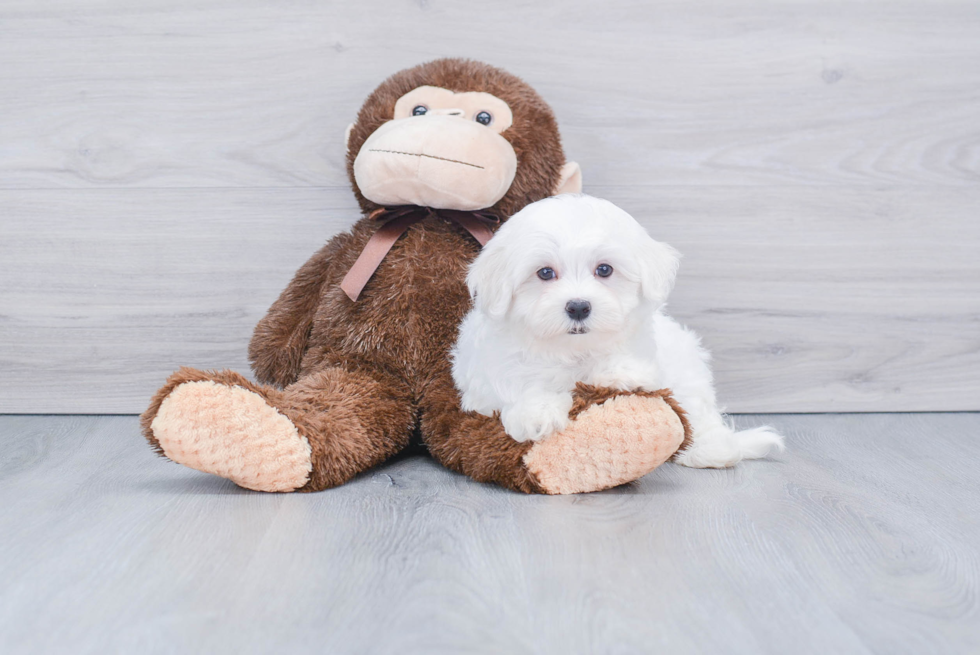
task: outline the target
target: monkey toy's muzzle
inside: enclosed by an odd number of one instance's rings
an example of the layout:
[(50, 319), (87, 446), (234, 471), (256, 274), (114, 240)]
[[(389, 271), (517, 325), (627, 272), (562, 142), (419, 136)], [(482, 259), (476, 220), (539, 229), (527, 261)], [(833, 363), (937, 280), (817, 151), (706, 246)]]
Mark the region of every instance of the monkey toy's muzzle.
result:
[(505, 195), (512, 183), (516, 172), (517, 157), (510, 143), (500, 134), (477, 122), (453, 115), (431, 115), (391, 120), (372, 133), (362, 146), (353, 164), (356, 184), (365, 198), (382, 206), (415, 205), (440, 209), (477, 210), (492, 206)]

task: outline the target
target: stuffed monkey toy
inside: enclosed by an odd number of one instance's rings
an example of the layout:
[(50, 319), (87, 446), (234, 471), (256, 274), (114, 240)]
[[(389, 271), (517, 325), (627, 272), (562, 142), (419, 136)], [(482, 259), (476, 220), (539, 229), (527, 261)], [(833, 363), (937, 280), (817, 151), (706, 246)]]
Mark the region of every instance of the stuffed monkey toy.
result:
[(443, 59), (401, 71), (383, 82), (365, 101), (347, 135), (347, 167), (353, 191), (365, 215), (348, 232), (335, 236), (303, 265), (254, 331), (248, 354), (259, 385), (232, 371), (177, 370), (156, 394), (141, 419), (143, 433), (157, 453), (186, 466), (232, 480), (244, 488), (268, 492), (315, 491), (340, 485), (420, 439), (438, 463), (472, 478), (528, 493), (573, 493), (600, 490), (635, 480), (661, 464), (681, 447), (689, 431), (684, 416), (667, 391), (630, 393), (579, 385), (570, 416), (575, 420), (564, 430), (538, 442), (516, 442), (505, 433), (498, 419), (462, 411), (452, 379), (449, 353), (470, 303), (465, 281), (467, 267), (501, 222), (528, 204), (554, 194), (581, 191), (579, 165), (565, 161), (554, 114), (525, 82), (499, 69), (468, 60)]

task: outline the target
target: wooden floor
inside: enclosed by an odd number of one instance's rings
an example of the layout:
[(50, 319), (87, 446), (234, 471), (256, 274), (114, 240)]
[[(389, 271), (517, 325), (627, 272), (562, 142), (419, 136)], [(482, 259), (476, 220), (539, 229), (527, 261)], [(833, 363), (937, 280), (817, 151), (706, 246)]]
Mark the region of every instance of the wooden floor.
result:
[(599, 494), (567, 497), (522, 496), (456, 476), (421, 455), (404, 457), (336, 490), (308, 495), (269, 495), (250, 492), (154, 457), (138, 436), (136, 417), (0, 416), (0, 653), (72, 652), (571, 653), (595, 652), (746, 653), (974, 653), (980, 651), (980, 414), (778, 415), (737, 417), (741, 426), (770, 422), (786, 433), (790, 449), (770, 460), (745, 463), (732, 470), (701, 471), (666, 465), (636, 484)]

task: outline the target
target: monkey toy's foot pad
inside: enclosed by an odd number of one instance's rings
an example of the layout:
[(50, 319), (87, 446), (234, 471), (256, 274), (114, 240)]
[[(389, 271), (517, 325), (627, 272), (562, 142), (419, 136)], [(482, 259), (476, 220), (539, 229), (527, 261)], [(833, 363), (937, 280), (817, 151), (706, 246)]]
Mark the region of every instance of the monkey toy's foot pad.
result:
[(265, 492), (292, 491), (306, 484), (312, 469), (310, 445), (289, 419), (268, 404), (262, 396), (246, 389), (205, 380), (182, 383), (174, 388), (164, 400), (151, 424), (151, 430), (164, 454), (170, 459), (186, 466), (229, 479), (242, 487)]
[(602, 490), (636, 480), (664, 463), (684, 444), (689, 428), (683, 414), (666, 390), (656, 392), (629, 394), (610, 392), (579, 384), (572, 413), (574, 420), (567, 428), (535, 444), (524, 457), (524, 463), (546, 492), (552, 494), (569, 494)]

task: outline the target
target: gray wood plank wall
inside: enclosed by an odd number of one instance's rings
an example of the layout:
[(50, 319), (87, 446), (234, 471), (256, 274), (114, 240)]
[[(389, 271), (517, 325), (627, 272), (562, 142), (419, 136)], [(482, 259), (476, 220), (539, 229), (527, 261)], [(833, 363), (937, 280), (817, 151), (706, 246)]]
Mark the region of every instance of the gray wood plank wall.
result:
[(212, 0), (6, 0), (0, 7), (0, 412), (139, 412), (166, 375), (179, 365), (246, 369), (245, 349), (252, 327), (307, 255), (357, 217), (343, 169), (343, 133), (365, 96), (386, 74), (438, 56), (467, 56), (491, 62), (526, 78), (553, 104), (569, 156), (583, 165), (587, 191), (617, 202), (686, 254), (671, 311), (699, 331), (715, 354), (719, 393), (731, 411), (980, 410), (980, 2), (913, 2), (671, 2), (368, 2)]

